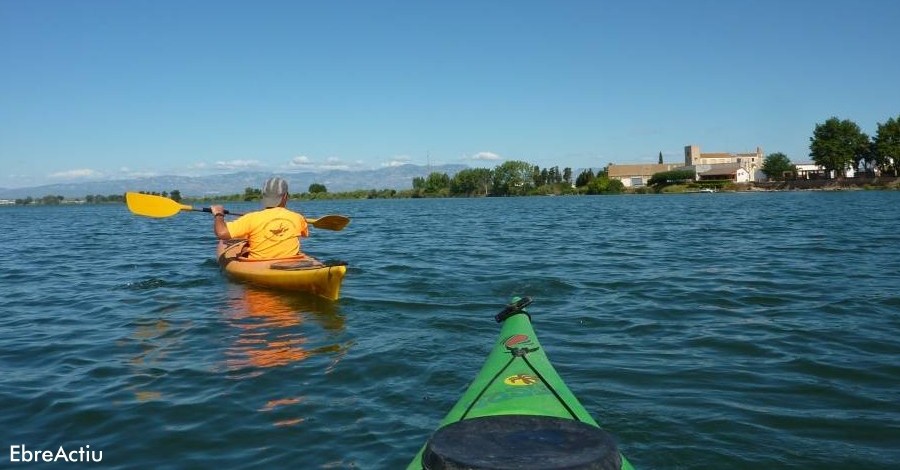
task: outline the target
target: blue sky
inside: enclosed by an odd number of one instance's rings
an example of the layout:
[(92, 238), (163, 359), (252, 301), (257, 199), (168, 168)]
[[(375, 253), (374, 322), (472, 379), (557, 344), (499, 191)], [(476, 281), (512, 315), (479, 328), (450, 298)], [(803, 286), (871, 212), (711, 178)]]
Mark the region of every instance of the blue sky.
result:
[(280, 173), (328, 168), (367, 169), (388, 165), (460, 163), (490, 169), (506, 160), (521, 160), (545, 167), (601, 167), (611, 163), (656, 163), (660, 151), (667, 162), (682, 162), (684, 145), (699, 144), (703, 152), (783, 152), (794, 162), (809, 160), (809, 139), (816, 125), (833, 116), (854, 121), (871, 136), (886, 119), (900, 116), (899, 2), (892, 0), (579, 1), (339, 1), (0, 0), (0, 187), (21, 187), (60, 182), (169, 174), (196, 175), (251, 169)]

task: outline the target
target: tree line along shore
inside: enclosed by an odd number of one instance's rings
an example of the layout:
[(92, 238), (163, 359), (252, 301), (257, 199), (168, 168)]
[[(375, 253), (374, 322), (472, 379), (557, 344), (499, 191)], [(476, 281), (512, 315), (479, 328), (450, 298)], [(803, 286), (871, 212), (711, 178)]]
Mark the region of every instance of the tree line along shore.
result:
[[(873, 138), (866, 135), (854, 121), (833, 117), (816, 126), (810, 139), (810, 158), (827, 173), (837, 175), (834, 179), (810, 180), (797, 180), (797, 168), (783, 152), (776, 152), (766, 156), (761, 169), (767, 178), (767, 182), (735, 183), (731, 180), (695, 181), (693, 171), (678, 169), (653, 175), (646, 187), (626, 188), (622, 182), (608, 176), (608, 166), (596, 172), (591, 169), (582, 170), (575, 178), (570, 167), (560, 170), (558, 166), (543, 168), (524, 161), (506, 161), (493, 169), (481, 168), (463, 169), (452, 176), (434, 171), (427, 176), (412, 178), (412, 189), (374, 189), (339, 192), (329, 192), (324, 184), (312, 183), (306, 192), (291, 194), (292, 198), (301, 200), (454, 197), (493, 197), (555, 195), (583, 195), (637, 193), (680, 193), (714, 189), (718, 191), (838, 189), (898, 189), (897, 177), (900, 172), (900, 116), (877, 124), (877, 133)], [(68, 200), (59, 195), (47, 195), (37, 199), (29, 197), (12, 201), (3, 201), (4, 205), (49, 205), (71, 203), (124, 203), (124, 195), (88, 195), (83, 199)], [(254, 201), (260, 199), (262, 190), (247, 187), (243, 194), (221, 195), (205, 197), (183, 197), (180, 190), (140, 192), (165, 196), (177, 201), (214, 202)], [(861, 170), (859, 177), (841, 179), (840, 174), (849, 167)]]
[[(859, 176), (852, 178), (805, 180), (784, 180), (748, 183), (734, 183), (730, 181), (672, 182), (640, 188), (623, 188), (618, 180), (612, 180), (604, 189), (602, 177), (595, 185), (574, 186), (564, 183), (547, 184), (537, 187), (516, 187), (515, 193), (501, 194), (488, 193), (466, 194), (455, 194), (446, 186), (427, 186), (405, 190), (383, 189), (358, 190), (342, 192), (329, 192), (324, 187), (301, 193), (292, 193), (291, 198), (295, 200), (387, 199), (402, 198), (477, 197), (502, 197), (611, 194), (667, 194), (694, 193), (712, 189), (717, 192), (761, 191), (846, 190), (900, 190), (900, 178), (891, 176), (874, 177)], [(179, 190), (157, 192), (145, 191), (139, 192), (167, 197), (180, 202), (190, 203), (245, 202), (259, 201), (261, 197), (260, 190), (253, 188), (246, 188), (244, 193), (207, 197), (182, 197)], [(48, 196), (35, 200), (16, 200), (15, 205), (106, 204), (114, 203), (125, 204), (124, 194), (106, 195), (88, 195), (84, 199), (68, 200), (59, 196)], [(444, 181), (445, 174), (432, 174), (430, 179)]]

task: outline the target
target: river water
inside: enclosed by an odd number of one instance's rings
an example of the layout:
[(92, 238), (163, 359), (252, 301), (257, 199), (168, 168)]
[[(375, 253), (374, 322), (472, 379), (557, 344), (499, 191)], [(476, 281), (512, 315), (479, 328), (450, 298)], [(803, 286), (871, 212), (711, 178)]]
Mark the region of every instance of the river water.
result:
[[(0, 439), (2, 468), (52, 468), (71, 464), (20, 461), (40, 450), (103, 454), (90, 468), (226, 468), (403, 469), (478, 371), (499, 330), (492, 317), (514, 295), (534, 297), (530, 310), (539, 338), (560, 375), (638, 469), (897, 469), (900, 456), (900, 192), (851, 191), (614, 196), (292, 202), (290, 206), (312, 217), (333, 213), (349, 215), (353, 222), (340, 233), (314, 229), (303, 249), (321, 259), (342, 259), (350, 265), (339, 302), (261, 290), (230, 282), (217, 270), (210, 215), (186, 212), (163, 220), (135, 216), (123, 205), (0, 208), (6, 254), (0, 266)], [(254, 210), (252, 204), (234, 204), (231, 211)]]

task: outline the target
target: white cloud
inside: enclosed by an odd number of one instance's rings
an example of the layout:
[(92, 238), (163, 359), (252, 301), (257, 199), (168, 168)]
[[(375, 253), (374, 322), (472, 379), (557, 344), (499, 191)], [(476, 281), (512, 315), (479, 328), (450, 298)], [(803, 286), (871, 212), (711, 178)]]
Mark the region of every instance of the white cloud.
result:
[(502, 157), (492, 152), (480, 152), (470, 157), (473, 160), (484, 160), (493, 161), (502, 159)]
[(302, 156), (297, 156), (291, 159), (288, 166), (296, 166), (307, 167), (313, 164), (310, 159), (306, 156), (300, 155)]
[(129, 177), (134, 178), (154, 177), (159, 175), (159, 173), (152, 171), (130, 171), (125, 174)]
[(323, 165), (318, 167), (319, 169), (326, 170), (349, 170), (350, 166), (346, 164), (337, 164), (333, 165)]
[(59, 179), (73, 179), (94, 178), (98, 178), (103, 176), (103, 174), (97, 171), (89, 169), (74, 169), (76, 170), (71, 170), (53, 173), (49, 175), (50, 178)]
[(219, 161), (215, 162), (215, 166), (220, 169), (232, 170), (236, 169), (240, 169), (253, 168), (263, 166), (258, 160), (232, 160), (230, 161)]
[(342, 162), (340, 158), (334, 157), (329, 157), (326, 164), (318, 165), (316, 167), (317, 169), (326, 170), (349, 170), (350, 166), (347, 164)]
[(158, 176), (160, 174), (158, 172), (149, 170), (139, 171), (140, 170), (135, 170), (129, 167), (121, 167), (118, 171), (117, 177), (135, 178), (152, 177)]
[(292, 158), (288, 163), (287, 168), (297, 168), (299, 167), (307, 170), (316, 171), (339, 170), (349, 170), (352, 166), (346, 163), (345, 163), (338, 157), (329, 157), (325, 159), (325, 163), (318, 163), (306, 156), (301, 155)]
[(410, 157), (403, 155), (393, 157), (388, 161), (381, 164), (382, 167), (396, 167), (404, 165), (409, 164), (411, 160)]

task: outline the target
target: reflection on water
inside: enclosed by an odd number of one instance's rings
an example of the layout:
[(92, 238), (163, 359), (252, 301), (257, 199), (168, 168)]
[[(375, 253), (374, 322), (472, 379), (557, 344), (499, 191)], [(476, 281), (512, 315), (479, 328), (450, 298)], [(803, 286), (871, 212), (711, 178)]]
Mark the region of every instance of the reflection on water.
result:
[[(330, 370), (344, 353), (345, 347), (338, 343), (328, 344), (328, 339), (337, 337), (344, 328), (344, 317), (338, 313), (334, 302), (305, 295), (295, 295), (240, 285), (233, 287), (233, 295), (224, 313), (229, 324), (240, 331), (228, 353), (227, 365), (230, 370), (257, 369), (249, 374), (256, 375), (260, 369), (283, 366), (306, 359), (312, 355), (335, 352), (337, 359), (329, 365)], [(330, 332), (316, 337), (309, 336), (316, 330)]]
[[(226, 354), (226, 366), (232, 373), (231, 378), (238, 380), (252, 379), (274, 369), (296, 364), (312, 357), (331, 357), (321, 372), (328, 375), (345, 355), (349, 345), (339, 343), (344, 329), (344, 317), (338, 311), (334, 302), (312, 296), (291, 294), (261, 289), (243, 285), (232, 286), (230, 300), (223, 314), (228, 324), (239, 331)], [(271, 415), (274, 426), (292, 426), (306, 421), (306, 417), (299, 414), (306, 399), (303, 395), (268, 399), (258, 410)], [(320, 372), (313, 365), (313, 374)], [(308, 370), (299, 372), (308, 375)]]
[[(166, 360), (167, 352), (174, 339), (166, 335), (169, 330), (169, 323), (165, 319), (160, 318), (138, 323), (131, 340), (135, 341), (140, 350), (136, 356), (130, 359), (129, 363), (137, 370), (134, 377), (143, 377), (143, 381), (137, 382), (129, 387), (138, 402), (145, 402), (162, 399), (161, 392), (154, 390), (142, 390), (141, 388), (164, 374), (163, 369), (160, 365)], [(120, 341), (120, 346), (126, 343)]]

